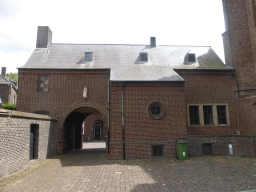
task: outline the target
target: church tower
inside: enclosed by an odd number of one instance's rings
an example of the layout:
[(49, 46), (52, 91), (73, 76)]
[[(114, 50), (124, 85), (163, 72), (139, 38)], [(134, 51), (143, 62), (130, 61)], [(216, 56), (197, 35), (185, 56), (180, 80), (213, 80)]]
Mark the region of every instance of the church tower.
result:
[(226, 64), (232, 67), (236, 70), (237, 84), (236, 96), (243, 96), (250, 95), (256, 93), (256, 0), (222, 0), (223, 4), (224, 13), (226, 30), (223, 34), (223, 38), (225, 55)]

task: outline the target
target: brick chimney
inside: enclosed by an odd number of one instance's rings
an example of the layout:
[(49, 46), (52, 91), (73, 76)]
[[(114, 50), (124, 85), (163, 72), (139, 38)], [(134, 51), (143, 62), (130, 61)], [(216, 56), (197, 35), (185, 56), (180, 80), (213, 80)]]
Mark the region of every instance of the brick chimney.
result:
[(5, 77), (6, 77), (6, 67), (2, 67), (1, 74), (2, 75)]
[(150, 39), (150, 43), (151, 47), (156, 47), (156, 37), (151, 37)]
[(36, 48), (47, 48), (50, 42), (51, 43), (52, 41), (52, 32), (48, 26), (38, 26), (37, 39)]

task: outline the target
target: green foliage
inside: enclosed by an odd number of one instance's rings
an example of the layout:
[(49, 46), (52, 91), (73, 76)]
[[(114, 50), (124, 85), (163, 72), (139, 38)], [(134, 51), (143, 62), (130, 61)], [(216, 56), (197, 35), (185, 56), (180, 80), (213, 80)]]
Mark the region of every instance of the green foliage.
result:
[(12, 104), (8, 103), (4, 104), (6, 103), (3, 103), (2, 106), (3, 109), (16, 110), (16, 104)]
[(11, 73), (7, 73), (6, 76), (7, 78), (12, 80), (16, 82), (18, 82), (18, 75), (19, 74), (15, 73), (9, 72)]

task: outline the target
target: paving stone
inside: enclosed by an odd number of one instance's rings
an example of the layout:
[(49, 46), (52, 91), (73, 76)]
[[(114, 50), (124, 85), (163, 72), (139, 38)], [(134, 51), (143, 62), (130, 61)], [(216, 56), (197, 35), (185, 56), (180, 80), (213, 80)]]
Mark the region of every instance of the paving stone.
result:
[(78, 191), (85, 192), (89, 191), (108, 192), (120, 192), (125, 191), (134, 192), (179, 191), (201, 191), (205, 192), (210, 191), (239, 191), (256, 189), (256, 158), (233, 156), (209, 156), (188, 158), (189, 160), (180, 161), (175, 159), (167, 158), (144, 160), (109, 160), (108, 155), (99, 150), (86, 150), (74, 151), (70, 153), (52, 158), (13, 175), (0, 181), (0, 191), (5, 192), (15, 191), (20, 192), (24, 191), (29, 192), (35, 191), (39, 192), (43, 191), (47, 192), (52, 191)]

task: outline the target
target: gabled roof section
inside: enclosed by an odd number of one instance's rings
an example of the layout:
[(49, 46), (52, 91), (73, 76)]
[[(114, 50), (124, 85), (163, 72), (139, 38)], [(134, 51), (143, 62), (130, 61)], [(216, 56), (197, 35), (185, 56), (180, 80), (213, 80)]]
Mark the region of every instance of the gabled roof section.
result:
[(17, 90), (17, 88), (14, 83), (15, 82), (11, 82), (13, 81), (8, 79), (7, 78), (0, 74), (0, 85), (6, 84), (13, 85), (14, 89)]
[[(18, 69), (96, 69), (111, 68), (111, 73), (110, 80), (113, 81), (184, 81), (184, 79), (175, 72), (172, 68), (184, 68), (193, 69), (197, 68), (208, 69), (226, 69), (226, 66), (212, 49), (210, 46), (177, 46), (157, 45), (156, 47), (152, 47), (149, 45), (134, 45), (84, 44), (49, 44), (48, 48), (36, 48), (25, 65)], [(93, 57), (92, 61), (85, 61), (84, 56), (86, 52), (93, 52)], [(196, 61), (192, 63), (188, 61), (188, 53), (195, 53)], [(140, 53), (147, 53), (148, 57), (148, 61), (141, 61), (140, 57)]]

